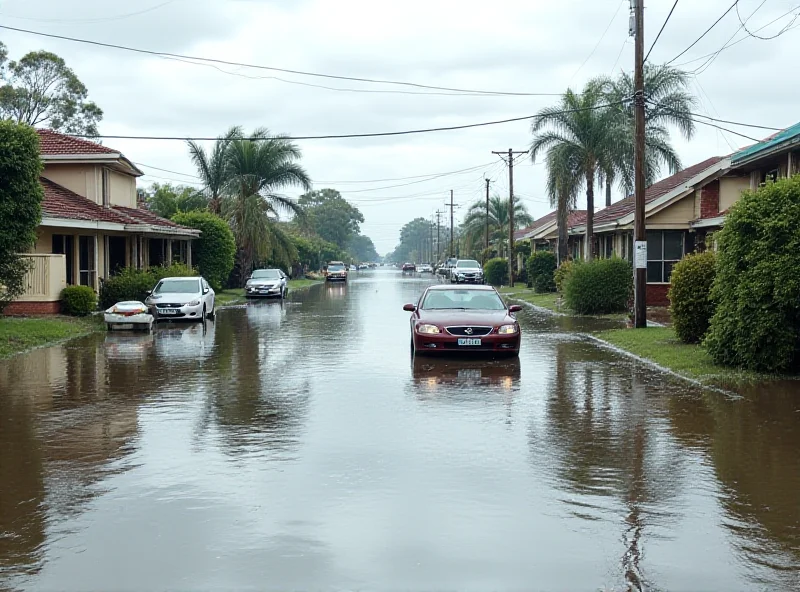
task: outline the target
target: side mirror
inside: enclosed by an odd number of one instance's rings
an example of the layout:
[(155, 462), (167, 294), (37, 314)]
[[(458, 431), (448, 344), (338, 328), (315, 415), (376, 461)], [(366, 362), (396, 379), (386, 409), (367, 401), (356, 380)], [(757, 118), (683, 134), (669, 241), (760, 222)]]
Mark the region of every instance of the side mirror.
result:
[(145, 290), (145, 294), (148, 295), (148, 296), (152, 294), (152, 290), (148, 289), (149, 290)]
[(406, 304), (403, 306), (403, 310), (409, 312), (413, 312), (417, 309), (416, 305), (412, 304)]
[(513, 313), (522, 311), (523, 307), (522, 306), (517, 304), (512, 304), (514, 305), (510, 305), (508, 309), (509, 313)]

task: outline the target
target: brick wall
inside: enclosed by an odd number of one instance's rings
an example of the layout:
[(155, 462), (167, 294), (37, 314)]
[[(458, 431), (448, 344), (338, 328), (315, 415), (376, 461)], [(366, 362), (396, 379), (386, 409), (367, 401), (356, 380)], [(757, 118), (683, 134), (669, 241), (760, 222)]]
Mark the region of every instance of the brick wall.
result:
[(707, 184), (701, 191), (700, 214), (701, 219), (718, 217), (719, 213), (720, 187), (719, 179)]
[(667, 293), (669, 288), (669, 284), (647, 284), (646, 295), (647, 306), (669, 306), (669, 301), (667, 297)]
[(17, 301), (9, 304), (2, 312), (6, 315), (35, 315), (58, 314), (61, 310), (61, 304), (59, 301), (51, 302), (23, 302)]

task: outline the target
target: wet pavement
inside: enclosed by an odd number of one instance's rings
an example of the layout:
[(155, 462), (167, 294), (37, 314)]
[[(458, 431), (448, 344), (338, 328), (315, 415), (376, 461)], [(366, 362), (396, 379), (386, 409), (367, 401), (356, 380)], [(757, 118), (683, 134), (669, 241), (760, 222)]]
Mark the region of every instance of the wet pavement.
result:
[(261, 302), (220, 312), (215, 323), (161, 326), (153, 335), (119, 333), (98, 335), (0, 362), (0, 589), (41, 590), (628, 590), (800, 590), (800, 389), (793, 383), (745, 392), (739, 399), (700, 389), (596, 345), (572, 332), (588, 323), (527, 310), (518, 315), (525, 331), (520, 359), (491, 362), (409, 358), (408, 315), (400, 307), (418, 297), (427, 281), (383, 270), (361, 273), (346, 286), (316, 286), (281, 303)]

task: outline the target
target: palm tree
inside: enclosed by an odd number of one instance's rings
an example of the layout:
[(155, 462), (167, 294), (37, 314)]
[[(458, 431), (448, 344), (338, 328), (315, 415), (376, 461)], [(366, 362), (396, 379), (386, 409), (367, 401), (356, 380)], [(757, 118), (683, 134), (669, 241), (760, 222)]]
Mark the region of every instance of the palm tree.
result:
[(532, 123), (533, 141), (531, 147), (531, 157), (533, 161), (542, 153), (558, 147), (558, 161), (562, 164), (569, 164), (572, 175), (559, 177), (558, 183), (569, 195), (585, 186), (587, 207), (585, 258), (591, 261), (593, 254), (594, 184), (603, 178), (603, 172), (613, 169), (613, 164), (622, 159), (615, 153), (620, 147), (619, 137), (621, 131), (614, 113), (603, 106), (603, 97), (601, 85), (590, 81), (579, 96), (569, 89), (564, 94), (559, 105), (541, 110)]
[[(672, 175), (682, 168), (681, 161), (670, 143), (669, 128), (676, 127), (684, 139), (691, 140), (695, 131), (695, 124), (691, 117), (692, 111), (696, 106), (696, 99), (687, 90), (690, 80), (687, 73), (666, 65), (654, 65), (647, 63), (644, 70), (644, 85), (646, 102), (645, 117), (645, 172), (646, 186), (657, 180), (664, 164)], [(604, 173), (606, 177), (606, 203), (610, 205), (611, 187), (617, 177), (626, 193), (633, 192), (634, 130), (634, 111), (630, 98), (634, 96), (634, 80), (630, 73), (622, 72), (617, 79), (600, 78), (594, 82), (601, 87), (604, 99), (614, 115), (619, 133), (614, 134), (620, 144), (620, 149), (615, 151), (618, 158)]]
[(547, 190), (551, 206), (557, 209), (558, 246), (557, 250), (558, 265), (567, 260), (568, 256), (568, 227), (569, 213), (577, 207), (577, 201), (578, 185), (573, 182), (577, 174), (578, 162), (569, 159), (575, 154), (568, 145), (559, 144), (549, 149), (546, 156), (547, 176)]
[[(498, 244), (498, 254), (502, 257), (504, 241), (508, 239), (510, 219), (510, 210), (509, 199), (504, 199), (496, 195), (489, 199), (488, 221), (490, 234), (490, 238)], [(483, 243), (485, 237), (487, 218), (486, 203), (481, 199), (471, 205), (462, 224), (462, 229), (466, 243), (466, 247), (468, 251)], [(522, 203), (516, 199), (514, 206), (514, 224), (515, 230), (524, 227), (533, 223), (533, 218)]]
[(297, 161), (301, 156), (301, 150), (286, 138), (271, 136), (266, 128), (259, 128), (247, 139), (241, 137), (230, 140), (225, 150), (224, 187), (222, 202), (222, 213), (229, 223), (236, 239), (239, 255), (239, 270), (244, 278), (250, 272), (257, 261), (272, 260), (288, 263), (297, 254), (290, 237), (277, 223), (279, 215), (283, 213), (303, 217), (303, 209), (294, 201), (277, 193), (280, 188), (295, 186), (307, 191), (311, 189), (311, 181), (307, 173)]
[(226, 161), (226, 151), (229, 144), (234, 138), (241, 138), (242, 134), (241, 127), (235, 126), (230, 128), (225, 135), (218, 138), (209, 153), (204, 147), (193, 141), (188, 141), (190, 156), (198, 172), (199, 177), (204, 186), (208, 199), (208, 210), (217, 215), (220, 215), (223, 194), (227, 180), (225, 175)]

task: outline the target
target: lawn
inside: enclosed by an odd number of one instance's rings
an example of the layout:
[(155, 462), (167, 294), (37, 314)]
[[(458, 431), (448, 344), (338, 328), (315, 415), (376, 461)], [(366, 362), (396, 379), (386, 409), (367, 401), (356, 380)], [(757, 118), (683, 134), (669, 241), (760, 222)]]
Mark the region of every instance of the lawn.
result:
[[(216, 293), (216, 302), (218, 306), (230, 306), (240, 304), (246, 302), (246, 300), (243, 289), (227, 289)], [(319, 280), (297, 279), (295, 280), (289, 280), (288, 284), (290, 292), (293, 290), (301, 290), (322, 282)]]
[(78, 318), (59, 316), (28, 318), (0, 317), (0, 358), (5, 358), (28, 350), (37, 347), (49, 345), (104, 329), (104, 325), (96, 317)]
[(769, 377), (744, 371), (726, 368), (715, 365), (704, 347), (698, 344), (686, 344), (677, 339), (672, 327), (649, 327), (645, 329), (614, 329), (595, 333), (594, 336), (621, 349), (648, 360), (683, 376), (709, 384), (723, 385), (735, 382), (748, 382), (765, 379)]
[[(556, 312), (576, 316), (581, 316), (574, 313), (562, 303), (560, 295), (556, 293), (537, 293), (523, 285), (518, 285), (512, 288), (510, 287), (502, 287), (497, 290), (502, 294), (512, 299), (521, 300), (530, 304)], [(626, 313), (613, 313), (602, 315), (590, 315), (599, 318), (626, 320), (628, 316)]]

